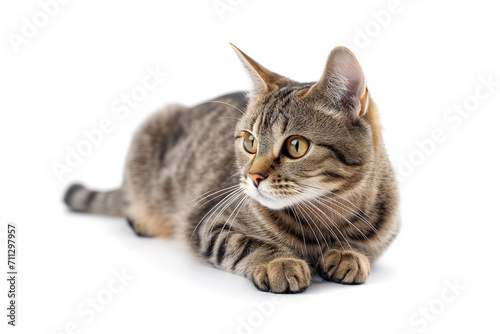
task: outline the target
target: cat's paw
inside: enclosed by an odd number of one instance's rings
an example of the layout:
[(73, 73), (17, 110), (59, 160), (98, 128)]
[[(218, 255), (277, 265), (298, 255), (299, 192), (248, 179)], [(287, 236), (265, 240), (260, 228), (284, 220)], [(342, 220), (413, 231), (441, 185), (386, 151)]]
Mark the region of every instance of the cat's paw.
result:
[(345, 251), (333, 249), (330, 249), (323, 254), (323, 258), (320, 258), (318, 263), (317, 270), (318, 274), (325, 280), (345, 284), (359, 284), (365, 282), (370, 272), (370, 265), (368, 259), (362, 254), (352, 251)]
[(310, 269), (307, 263), (303, 260), (292, 258), (277, 258), (266, 264), (260, 265), (253, 271), (253, 282), (258, 289), (265, 292), (282, 293), (296, 293), (304, 291), (311, 284), (311, 278)]

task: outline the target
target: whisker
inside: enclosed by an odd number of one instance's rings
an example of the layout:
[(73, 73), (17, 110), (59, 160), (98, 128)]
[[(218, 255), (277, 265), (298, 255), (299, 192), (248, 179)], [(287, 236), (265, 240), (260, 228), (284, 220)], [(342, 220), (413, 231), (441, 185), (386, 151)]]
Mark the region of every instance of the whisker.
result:
[(250, 93), (246, 93), (242, 95), (244, 96), (243, 97), (247, 103), (250, 101), (248, 94)]
[[(322, 199), (335, 206), (338, 208), (343, 209), (351, 213), (362, 222), (365, 224), (380, 237), (376, 228), (366, 219), (365, 218), (354, 211), (347, 208), (344, 204), (340, 203), (340, 204), (344, 206), (339, 206), (339, 202), (333, 200), (333, 199), (326, 197), (322, 197)], [(340, 213), (337, 214), (341, 215)]]
[(195, 201), (201, 197), (213, 191), (218, 192), (223, 191), (232, 187), (234, 187), (238, 185), (234, 185), (223, 189), (219, 189), (218, 191), (218, 188), (212, 189), (209, 190), (200, 195), (188, 202), (186, 203), (190, 203)]
[[(355, 229), (368, 241), (372, 244), (374, 243), (356, 226), (346, 217), (342, 214), (327, 204), (328, 203), (335, 205), (337, 203), (327, 202), (330, 198), (324, 198), (321, 196), (314, 198), (313, 202), (314, 201), (323, 205), (327, 209), (333, 212), (339, 216)], [(333, 224), (336, 229), (347, 243), (352, 251), (351, 246), (344, 235), (339, 229), (333, 220), (327, 215), (318, 207), (311, 203), (310, 204), (312, 205), (326, 217)], [(315, 192), (310, 189), (309, 190), (317, 195), (322, 195)], [(365, 222), (370, 226), (369, 222)], [(308, 191), (306, 188), (305, 191)]]
[(288, 199), (281, 197), (283, 196), (277, 195), (277, 197), (284, 201), (288, 203), (290, 203), (288, 207), (286, 207), (288, 213), (288, 209), (289, 207), (292, 211), (293, 216), (296, 222), (299, 224), (303, 238), (304, 248), (303, 247), (303, 252), (307, 258), (307, 247), (305, 237), (305, 235), (302, 224), (299, 219), (297, 214), (292, 205), (290, 205), (291, 203)]
[(231, 196), (239, 191), (243, 191), (240, 189), (235, 189), (227, 195), (221, 200), (204, 215), (199, 221), (195, 227), (190, 238), (190, 242), (195, 232), (200, 225), (209, 214), (211, 215), (211, 211), (213, 213), (214, 209), (215, 210)]
[(240, 174), (242, 172), (239, 171), (230, 176), (224, 181), (226, 181)]
[[(222, 231), (224, 231), (224, 227), (226, 227), (226, 225), (231, 219), (232, 214), (233, 216), (234, 210), (238, 209), (238, 210), (234, 216), (233, 219), (229, 225), (227, 232), (231, 231), (231, 226), (232, 228), (233, 224), (241, 210), (248, 202), (248, 197), (249, 196), (245, 195), (242, 200), (238, 203), (233, 211), (227, 220), (222, 227), (222, 229), (221, 229), (218, 237), (217, 238), (217, 242), (215, 243), (219, 242), (219, 240), (222, 234)], [(227, 238), (226, 236), (226, 241), (224, 242), (227, 242)], [(239, 206), (239, 210), (238, 208)]]
[[(230, 205), (231, 205), (236, 201), (237, 201), (239, 197), (243, 194), (243, 190), (241, 190), (241, 191), (231, 197), (229, 201), (227, 201), (223, 208), (219, 210), (218, 214), (216, 215), (215, 219), (212, 220), (212, 223), (210, 223), (210, 227), (209, 234), (211, 234), (216, 224), (220, 217)], [(210, 221), (210, 218), (207, 220)]]
[[(367, 217), (365, 218), (371, 219), (371, 217), (367, 214), (360, 208), (356, 206), (356, 205), (345, 198), (339, 195), (332, 191), (329, 191), (329, 192), (325, 194), (321, 194), (320, 192), (316, 192), (317, 195), (323, 197), (327, 198), (331, 203), (342, 209), (344, 209), (359, 218), (363, 220), (365, 220), (366, 223), (370, 225), (370, 222), (368, 221), (363, 217), (362, 217), (360, 213)], [(329, 194), (334, 195), (354, 206), (358, 211), (359, 212), (356, 212), (351, 208), (346, 205), (346, 204), (332, 198), (325, 197)], [(317, 189), (321, 191), (322, 189), (313, 186), (302, 184), (300, 186), (305, 187), (311, 189)], [(332, 202), (336, 202), (336, 204), (334, 203)]]
[[(320, 249), (322, 259), (324, 262), (323, 252), (323, 248), (322, 248), (318, 238), (317, 238), (316, 234), (313, 229), (311, 224), (309, 223), (308, 219), (304, 217), (304, 219), (309, 226), (317, 242), (318, 246)], [(297, 210), (299, 210), (299, 212), (302, 212), (300, 203), (298, 204), (297, 205)], [(320, 233), (321, 233), (326, 244), (327, 244), (323, 234), (321, 232), (317, 227), (316, 224), (314, 224)], [(304, 216), (303, 214), (302, 216)], [(312, 222), (314, 223), (314, 221)], [(304, 211), (305, 213), (305, 210)]]
[[(311, 213), (313, 213), (320, 221), (329, 231), (335, 238), (342, 248), (343, 249), (345, 249), (342, 243), (335, 232), (328, 226), (328, 223), (312, 210), (311, 209)], [(345, 237), (335, 224), (336, 223), (331, 220), (331, 218), (326, 215), (323, 211), (310, 202), (308, 202), (307, 205), (311, 205), (312, 206), (322, 213), (332, 224), (335, 228), (341, 235), (346, 242), (349, 246), (352, 249), (349, 243), (346, 239)]]
[(328, 204), (321, 201), (321, 198), (319, 198), (315, 200), (315, 201), (321, 204), (327, 209), (342, 217), (342, 219), (346, 221), (346, 222), (360, 233), (366, 241), (367, 240), (370, 244), (374, 245), (373, 241), (368, 238), (363, 232), (346, 217), (342, 214), (331, 207)]
[[(343, 246), (339, 239), (338, 238), (337, 234), (329, 227), (327, 223), (312, 210), (309, 207), (309, 209), (313, 215), (314, 214), (321, 222), (329, 231), (334, 237), (341, 246), (343, 249)], [(312, 203), (310, 203), (310, 199), (305, 199), (303, 202), (306, 206), (308, 202), (309, 203), (312, 205)], [(305, 194), (295, 190), (295, 193), (303, 196)], [(333, 222), (334, 225), (337, 230), (339, 230), (338, 229), (335, 223)], [(320, 211), (321, 211), (318, 207), (317, 209)]]
[[(328, 194), (336, 194), (332, 192), (323, 195), (311, 189), (317, 187), (314, 187), (303, 185), (309, 188), (309, 191), (317, 195), (316, 199), (320, 198), (325, 201), (335, 206), (340, 209), (344, 209), (358, 218), (364, 223), (368, 226), (376, 233), (380, 240), (382, 240), (378, 232), (374, 226), (366, 219), (343, 203), (337, 201), (331, 198), (325, 196)], [(329, 209), (334, 211), (338, 215), (340, 216), (360, 232), (361, 232), (350, 220), (339, 212), (329, 207)], [(354, 204), (347, 200), (341, 197), (344, 200), (354, 205)], [(364, 213), (361, 209), (356, 206), (359, 211)], [(365, 216), (369, 217), (365, 214)], [(336, 195), (339, 196), (341, 195)]]
[(234, 190), (238, 190), (237, 187), (236, 189), (228, 190), (214, 197), (199, 205), (197, 209), (199, 209), (205, 206), (209, 203), (214, 200), (228, 194), (229, 193)]
[[(243, 207), (248, 205), (250, 201), (250, 197), (247, 195), (245, 195), (245, 200), (244, 202), (238, 211), (236, 215), (237, 216)], [(228, 231), (230, 231), (233, 223), (234, 223), (235, 219), (236, 218), (234, 218), (229, 227)]]
[[(212, 191), (214, 190), (212, 190), (208, 191), (189, 202), (187, 203), (190, 203), (196, 200), (198, 200), (192, 205), (194, 206), (201, 201), (205, 199), (213, 196), (217, 194), (222, 192), (226, 192), (239, 186), (239, 184), (238, 184), (216, 191), (215, 191), (212, 193), (205, 196), (204, 195)], [(214, 199), (220, 196), (220, 195), (214, 198)], [(202, 196), (204, 196), (203, 198), (199, 198)]]
[(214, 212), (211, 213), (209, 217), (206, 218), (207, 222), (210, 222), (211, 218), (215, 215), (215, 218), (219, 213), (219, 209), (225, 210), (226, 205), (231, 203), (234, 199), (235, 198), (239, 196), (243, 191), (242, 189), (237, 189), (234, 191), (224, 198), (225, 199), (218, 204), (217, 203), (217, 207)]
[(244, 203), (247, 199), (247, 195), (244, 195), (243, 199), (240, 200), (233, 210), (230, 215), (225, 222), (222, 227), (218, 237), (217, 238), (216, 244), (218, 243), (224, 229), (226, 225), (230, 220), (231, 222), (231, 218), (236, 210), (238, 210), (232, 221), (229, 226), (232, 226), (232, 224), (236, 218), (240, 211), (242, 203)]
[(208, 101), (204, 103), (216, 102), (214, 103), (221, 103), (232, 107), (239, 111), (244, 115), (245, 114), (242, 110), (235, 106), (229, 103), (222, 101)]
[(327, 209), (338, 215), (350, 225), (363, 235), (366, 240), (369, 240), (363, 232), (352, 223), (349, 219), (339, 212), (333, 208), (329, 206), (327, 202), (324, 201), (324, 199), (318, 198), (314, 200), (317, 203), (322, 205)]
[(219, 117), (221, 118), (217, 118), (216, 120), (227, 119), (232, 119), (241, 120), (239, 118), (235, 117)]
[(299, 220), (297, 216), (297, 214), (294, 208), (292, 207), (289, 208), (292, 210), (292, 213), (296, 222), (299, 224), (303, 238), (304, 248), (304, 253), (307, 258), (307, 247), (305, 237), (305, 235), (302, 224)]
[[(315, 187), (305, 185), (303, 186), (310, 189), (308, 190), (317, 196), (317, 197), (321, 197), (328, 201), (332, 204), (336, 205), (338, 208), (343, 209), (356, 216), (363, 219), (358, 212), (356, 212), (349, 207), (345, 204), (334, 199), (326, 197), (329, 194), (334, 194), (331, 192), (329, 192), (325, 194), (321, 194), (320, 192), (314, 191)], [(304, 190), (307, 191), (307, 190), (308, 189)]]
[(381, 177), (370, 175), (353, 170), (350, 168), (345, 167), (345, 168), (354, 173), (359, 174), (365, 176), (369, 177), (368, 178), (384, 180), (393, 180), (393, 178), (389, 177)]
[(342, 196), (334, 192), (331, 192), (331, 194), (338, 197), (344, 201), (350, 204), (355, 208), (365, 215), (366, 217), (371, 219), (371, 217), (367, 214), (360, 208), (350, 201)]
[[(359, 218), (375, 232), (380, 239), (381, 240), (382, 240), (375, 226), (372, 224), (366, 219), (358, 215), (357, 214), (358, 218)], [(337, 196), (343, 200), (351, 204), (352, 205), (361, 212), (368, 218), (371, 219), (369, 215), (366, 214), (363, 210), (358, 207), (353, 203), (339, 195), (334, 193), (332, 193), (332, 194)]]

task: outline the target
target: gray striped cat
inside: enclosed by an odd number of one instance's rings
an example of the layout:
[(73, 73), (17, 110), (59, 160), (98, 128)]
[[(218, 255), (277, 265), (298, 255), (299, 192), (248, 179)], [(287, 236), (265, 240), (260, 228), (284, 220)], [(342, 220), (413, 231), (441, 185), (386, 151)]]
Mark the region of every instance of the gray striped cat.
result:
[(315, 271), (325, 280), (345, 284), (362, 284), (368, 277), (371, 265), (399, 232), (398, 193), (393, 171), (389, 163), (381, 137), (378, 111), (369, 94), (361, 67), (352, 53), (347, 48), (337, 47), (330, 53), (323, 74), (317, 82), (300, 83), (269, 71), (235, 47), (238, 55), (252, 76), (255, 88), (251, 94), (232, 93), (194, 107), (170, 106), (150, 117), (135, 134), (126, 163), (123, 184), (120, 189), (106, 192), (91, 191), (81, 185), (73, 185), (67, 191), (64, 199), (71, 210), (124, 217), (138, 235), (152, 237), (181, 236), (200, 258), (216, 267), (248, 278), (259, 290), (277, 293), (294, 293), (304, 291), (311, 284), (311, 272)]

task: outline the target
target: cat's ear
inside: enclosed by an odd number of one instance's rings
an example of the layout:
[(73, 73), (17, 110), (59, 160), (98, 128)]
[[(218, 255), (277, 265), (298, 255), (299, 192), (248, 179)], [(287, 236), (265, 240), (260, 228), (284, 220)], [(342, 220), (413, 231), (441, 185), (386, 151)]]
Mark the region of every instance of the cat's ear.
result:
[(250, 57), (240, 50), (234, 45), (231, 42), (230, 44), (236, 52), (242, 62), (250, 74), (253, 80), (254, 88), (256, 92), (262, 92), (271, 90), (275, 89), (279, 85), (289, 81), (288, 79), (267, 69), (258, 63)]
[(368, 100), (368, 92), (363, 72), (360, 65), (352, 52), (348, 49), (344, 47), (337, 47), (330, 52), (322, 75), (319, 81), (311, 87), (310, 92), (318, 93), (331, 102), (335, 107), (347, 112), (349, 117), (353, 120), (362, 115), (366, 112)]

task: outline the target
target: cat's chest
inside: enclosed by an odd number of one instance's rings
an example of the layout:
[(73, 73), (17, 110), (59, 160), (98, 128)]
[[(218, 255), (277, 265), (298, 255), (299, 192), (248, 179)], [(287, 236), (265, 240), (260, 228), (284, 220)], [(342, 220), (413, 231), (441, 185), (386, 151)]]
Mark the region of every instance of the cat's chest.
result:
[(337, 247), (342, 245), (342, 238), (338, 236), (338, 232), (321, 221), (316, 221), (311, 218), (305, 219), (299, 215), (298, 210), (287, 209), (279, 211), (263, 210), (254, 210), (252, 216), (247, 216), (248, 222), (245, 224), (250, 232), (260, 239), (269, 242), (278, 242), (284, 246), (293, 250), (295, 253), (302, 254), (308, 257), (315, 258), (319, 255), (326, 249)]

